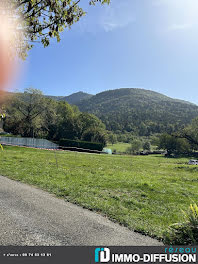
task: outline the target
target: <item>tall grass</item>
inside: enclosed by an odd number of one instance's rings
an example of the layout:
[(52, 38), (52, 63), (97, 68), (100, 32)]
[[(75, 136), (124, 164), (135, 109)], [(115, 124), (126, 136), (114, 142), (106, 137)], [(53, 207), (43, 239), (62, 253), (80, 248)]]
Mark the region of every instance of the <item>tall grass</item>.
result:
[(174, 224), (170, 226), (168, 232), (164, 234), (164, 241), (166, 244), (179, 245), (198, 245), (198, 207), (196, 203), (192, 204), (191, 204), (187, 213), (183, 212), (183, 222)]

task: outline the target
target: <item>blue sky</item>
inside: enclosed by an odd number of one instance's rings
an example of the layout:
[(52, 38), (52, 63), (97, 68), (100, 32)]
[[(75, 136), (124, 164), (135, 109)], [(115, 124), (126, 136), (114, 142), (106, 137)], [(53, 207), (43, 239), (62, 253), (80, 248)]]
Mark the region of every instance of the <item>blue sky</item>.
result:
[(51, 46), (45, 49), (40, 45), (35, 46), (29, 53), (27, 60), (23, 64), (23, 73), (14, 88), (21, 90), (25, 88), (32, 87), (42, 90), (44, 94), (55, 95), (68, 95), (75, 92), (82, 91), (95, 94), (105, 90), (120, 88), (142, 88), (159, 92), (172, 97), (187, 100), (198, 104), (198, 15), (198, 0), (113, 0), (110, 6), (102, 6), (89, 7), (88, 0), (80, 0), (87, 14), (79, 23), (74, 25), (71, 30), (66, 30), (62, 35), (61, 43), (52, 42)]

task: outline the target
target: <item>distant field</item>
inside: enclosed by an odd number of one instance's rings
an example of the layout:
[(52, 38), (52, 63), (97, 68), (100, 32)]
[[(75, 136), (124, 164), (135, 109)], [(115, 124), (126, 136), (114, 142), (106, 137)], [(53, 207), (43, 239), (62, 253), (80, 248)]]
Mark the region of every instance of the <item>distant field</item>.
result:
[(109, 148), (113, 150), (111, 151), (116, 150), (116, 152), (126, 152), (126, 150), (129, 146), (130, 147), (131, 144), (129, 143), (122, 143), (120, 142), (115, 144), (111, 145), (113, 144), (109, 144), (108, 143), (107, 148)]
[(182, 215), (181, 210), (187, 210), (189, 205), (193, 201), (197, 201), (198, 193), (198, 167), (186, 165), (188, 160), (184, 158), (178, 159), (169, 159), (159, 155), (147, 156), (129, 156), (103, 155), (67, 152), (56, 152), (58, 167), (57, 169), (55, 155), (53, 151), (38, 150), (25, 148), (13, 147), (6, 147), (4, 152), (0, 152), (0, 174), (7, 176), (12, 179), (17, 180), (37, 186), (67, 200), (103, 214), (116, 221), (134, 230), (147, 234), (161, 238), (164, 230), (167, 230), (169, 224), (180, 221)]
[[(116, 150), (116, 152), (125, 153), (128, 147), (132, 146), (131, 145), (130, 143), (126, 143), (118, 142), (118, 143), (111, 145), (113, 144), (109, 144), (108, 143), (107, 148), (109, 148), (113, 151), (114, 150)], [(157, 150), (157, 146), (151, 146), (151, 151), (153, 151)], [(139, 149), (142, 150), (144, 149)]]

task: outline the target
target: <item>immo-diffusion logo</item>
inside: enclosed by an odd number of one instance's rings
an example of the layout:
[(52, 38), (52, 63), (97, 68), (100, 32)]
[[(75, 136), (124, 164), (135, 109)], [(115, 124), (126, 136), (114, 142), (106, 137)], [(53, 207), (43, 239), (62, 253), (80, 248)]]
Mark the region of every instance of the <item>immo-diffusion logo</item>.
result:
[(110, 252), (109, 248), (96, 248), (95, 251), (95, 261), (96, 263), (100, 262), (102, 263), (106, 263), (110, 261)]
[(95, 248), (95, 263), (106, 263), (110, 261), (113, 263), (137, 263), (141, 262), (146, 263), (159, 263), (163, 262), (168, 263), (198, 263), (196, 260), (196, 247), (194, 251), (190, 248), (176, 248), (175, 254), (173, 248), (170, 248), (168, 253), (166, 248), (165, 247), (165, 252), (159, 253), (140, 253), (142, 254), (134, 253), (111, 253), (109, 248), (103, 247), (105, 248)]

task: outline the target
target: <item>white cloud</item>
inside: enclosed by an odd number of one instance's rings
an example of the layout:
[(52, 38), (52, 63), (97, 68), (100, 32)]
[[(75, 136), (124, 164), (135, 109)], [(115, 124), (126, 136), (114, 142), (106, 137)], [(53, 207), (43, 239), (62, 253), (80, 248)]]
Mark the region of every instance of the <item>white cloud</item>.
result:
[(125, 1), (127, 2), (121, 2), (123, 3), (118, 2), (114, 5), (111, 5), (105, 8), (105, 12), (101, 15), (99, 22), (100, 26), (107, 32), (112, 31), (117, 29), (126, 27), (127, 26), (135, 21), (135, 17), (132, 14), (132, 6), (129, 2)]
[(119, 1), (121, 0), (114, 0), (108, 7), (107, 5), (101, 6), (100, 5), (93, 7), (89, 7), (84, 10), (88, 11), (86, 16), (80, 21), (76, 27), (81, 33), (87, 32), (90, 33), (95, 34), (100, 31), (110, 32), (122, 28), (127, 27), (127, 26), (135, 21), (135, 18), (132, 11), (133, 11), (133, 4), (131, 0), (126, 0), (122, 2)]
[(113, 23), (105, 22), (103, 23), (102, 24), (102, 25), (104, 29), (106, 32), (111, 31), (120, 26), (121, 25)]
[(130, 20), (123, 22), (117, 22), (116, 24), (114, 20), (111, 21), (105, 21), (100, 23), (100, 26), (107, 32), (109, 32), (115, 30), (119, 28), (123, 28), (127, 26), (132, 22), (135, 20)]

